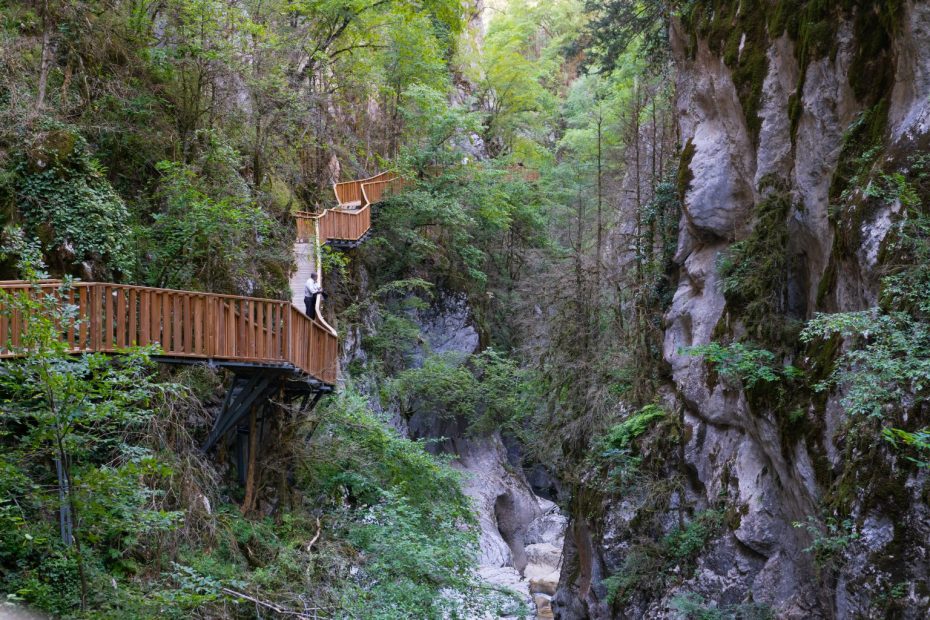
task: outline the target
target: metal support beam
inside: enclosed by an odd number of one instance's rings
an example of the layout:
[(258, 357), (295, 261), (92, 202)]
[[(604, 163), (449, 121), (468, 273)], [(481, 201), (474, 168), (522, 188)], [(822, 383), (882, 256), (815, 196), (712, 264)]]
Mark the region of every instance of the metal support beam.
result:
[(239, 422), (260, 399), (269, 396), (277, 387), (278, 372), (274, 373), (255, 373), (246, 381), (238, 376), (234, 379), (233, 384), (230, 388), (230, 393), (236, 390), (237, 384), (241, 385), (241, 389), (236, 396), (227, 402), (202, 449), (206, 453), (235, 425)]
[(325, 392), (321, 391), (317, 391), (314, 395), (312, 402), (310, 403), (309, 407), (306, 407), (306, 397), (304, 400), (301, 407), (301, 413), (308, 413), (312, 412), (315, 407), (321, 399)]

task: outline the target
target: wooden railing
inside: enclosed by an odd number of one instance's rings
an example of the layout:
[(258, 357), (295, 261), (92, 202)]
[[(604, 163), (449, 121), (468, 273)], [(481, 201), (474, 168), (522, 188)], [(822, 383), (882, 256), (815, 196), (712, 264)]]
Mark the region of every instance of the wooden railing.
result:
[(320, 214), (314, 214), (306, 212), (299, 212), (294, 215), (297, 222), (298, 240), (306, 242), (317, 238), (317, 233), (321, 245), (331, 240), (340, 241), (356, 241), (362, 238), (371, 226), (371, 208), (367, 206), (361, 209), (347, 211), (336, 209), (326, 209)]
[(356, 180), (334, 184), (334, 191), (337, 202), (341, 207), (363, 207), (377, 202), (379, 200), (368, 201), (365, 196), (364, 191), (364, 186), (390, 180), (395, 178), (396, 174), (392, 172), (384, 172), (369, 178)]
[(357, 240), (362, 238), (371, 226), (371, 206), (366, 206), (361, 209), (353, 211), (331, 210), (326, 210), (323, 216), (319, 221), (319, 237), (321, 245), (331, 240)]
[[(131, 346), (158, 345), (164, 357), (230, 361), (292, 366), (325, 383), (334, 384), (336, 379), (337, 335), (327, 324), (311, 320), (284, 301), (113, 284), (76, 282), (62, 291), (59, 283), (46, 282), (36, 285), (43, 295), (51, 295), (61, 303), (71, 305), (75, 319), (62, 327), (62, 338), (72, 353), (97, 352), (117, 352)], [(10, 298), (0, 296), (0, 358), (19, 355), (27, 322)], [(35, 295), (36, 287), (27, 283), (11, 282), (0, 285), (0, 290), (10, 294)]]
[(316, 225), (320, 215), (307, 212), (298, 212), (294, 214), (296, 222), (297, 234), (297, 241), (305, 243), (315, 239), (316, 237)]
[(508, 181), (514, 181), (517, 177), (522, 178), (525, 182), (532, 183), (538, 182), (541, 176), (539, 171), (528, 168), (522, 165), (512, 165), (507, 167), (508, 173), (506, 177)]
[(370, 178), (334, 184), (334, 191), (339, 205), (335, 208), (325, 210), (321, 213), (299, 212), (295, 213), (298, 242), (308, 242), (318, 237), (320, 245), (332, 240), (341, 241), (357, 241), (367, 233), (371, 225), (371, 206), (403, 188), (405, 184), (404, 180), (392, 172), (385, 172)]
[(363, 182), (361, 185), (363, 204), (367, 205), (372, 204), (376, 204), (391, 195), (398, 192), (405, 186), (404, 179), (391, 173), (384, 173), (390, 175), (378, 180)]

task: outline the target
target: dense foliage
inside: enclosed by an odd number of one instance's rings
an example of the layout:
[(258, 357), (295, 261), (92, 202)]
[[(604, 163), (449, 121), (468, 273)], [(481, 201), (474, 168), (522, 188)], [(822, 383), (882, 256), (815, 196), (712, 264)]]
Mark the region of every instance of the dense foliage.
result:
[[(29, 336), (0, 367), (0, 593), (58, 616), (109, 618), (194, 617), (477, 618), (516, 610), (511, 595), (491, 590), (476, 578), (476, 520), (442, 436), (414, 442), (397, 431), (424, 419), (473, 439), (501, 434), (516, 456), (557, 476), (560, 506), (593, 532), (611, 502), (634, 507), (622, 557), (593, 588), (613, 611), (651, 599), (694, 575), (703, 551), (739, 524), (744, 510), (727, 491), (695, 510), (684, 451), (692, 436), (664, 352), (664, 319), (679, 281), (679, 235), (697, 147), (678, 136), (668, 30), (680, 27), (684, 55), (692, 59), (703, 44), (729, 68), (751, 141), (759, 141), (766, 41), (785, 33), (795, 46), (803, 86), (809, 61), (835, 56), (838, 15), (848, 16), (853, 30), (851, 86), (864, 108), (846, 132), (829, 195), (835, 242), (814, 308), (793, 299), (790, 221), (798, 209), (791, 191), (774, 177), (762, 178), (749, 223), (716, 259), (726, 311), (708, 342), (674, 352), (706, 371), (706, 387), (745, 400), (747, 415), (767, 417), (787, 447), (803, 440), (815, 455), (828, 393), (849, 416), (841, 432), (849, 464), (835, 472), (820, 459), (813, 475), (824, 490), (822, 513), (795, 524), (826, 580), (858, 537), (850, 506), (864, 493), (903, 502), (903, 477), (930, 467), (930, 178), (927, 156), (883, 152), (892, 64), (887, 45), (897, 26), (901, 2), (803, 2), (507, 0), (486, 18), (460, 0), (84, 0), (45, 0), (0, 6), (0, 220), (5, 234), (0, 276), (28, 279), (33, 295), (0, 294), (1, 320), (27, 316)], [(399, 171), (405, 185), (375, 209), (372, 234), (358, 250), (322, 249), (328, 305), (348, 346), (339, 390), (310, 411), (272, 399), (263, 420), (258, 495), (246, 502), (241, 467), (222, 445), (215, 455), (199, 453), (229, 378), (208, 368), (170, 370), (153, 363), (154, 349), (70, 357), (57, 336), (74, 324), (75, 309), (58, 303), (73, 277), (288, 299), (295, 212), (332, 206), (332, 183), (385, 170)], [(881, 246), (876, 307), (836, 313), (836, 277), (860, 246), (862, 226), (879, 209), (892, 210), (891, 231)], [(437, 348), (423, 325), (447, 304), (464, 308), (478, 344), (473, 351)], [(687, 617), (770, 617), (765, 605), (718, 606), (683, 591), (669, 604)], [(794, 141), (802, 110), (795, 94), (787, 111)], [(63, 281), (40, 287), (46, 274)]]

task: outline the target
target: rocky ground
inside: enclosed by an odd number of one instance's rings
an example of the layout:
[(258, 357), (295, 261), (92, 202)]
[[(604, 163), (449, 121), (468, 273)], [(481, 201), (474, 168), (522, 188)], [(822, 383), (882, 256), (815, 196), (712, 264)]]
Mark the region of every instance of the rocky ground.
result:
[(554, 617), (551, 605), (551, 598), (557, 589), (562, 563), (562, 548), (567, 518), (561, 514), (555, 504), (542, 498), (537, 498), (544, 513), (529, 524), (523, 538), (524, 550), (526, 557), (526, 564), (521, 574), (514, 565), (483, 564), (479, 571), (482, 578), (489, 586), (513, 591), (521, 597), (530, 611), (528, 618), (548, 619)]

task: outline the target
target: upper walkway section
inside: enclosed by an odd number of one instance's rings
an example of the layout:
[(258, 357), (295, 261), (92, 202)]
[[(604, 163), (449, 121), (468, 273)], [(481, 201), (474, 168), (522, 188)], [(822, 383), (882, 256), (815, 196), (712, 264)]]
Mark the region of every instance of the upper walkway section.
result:
[(336, 245), (356, 245), (366, 236), (371, 227), (371, 206), (380, 202), (403, 187), (404, 183), (403, 179), (393, 172), (385, 172), (370, 178), (339, 183), (333, 185), (337, 206), (317, 214), (306, 212), (296, 212), (298, 242), (309, 242), (315, 239), (321, 245), (328, 243)]
[(385, 172), (369, 178), (339, 183), (335, 183), (333, 187), (337, 202), (340, 208), (347, 209), (361, 209), (378, 203), (391, 193), (400, 190), (403, 185), (403, 179), (393, 172)]

